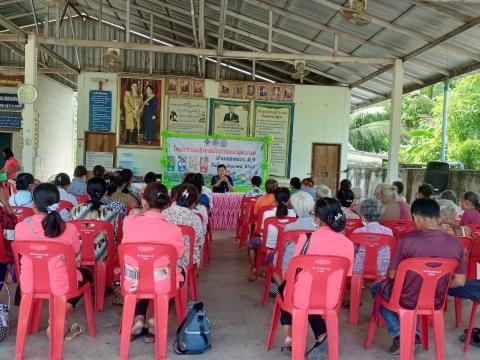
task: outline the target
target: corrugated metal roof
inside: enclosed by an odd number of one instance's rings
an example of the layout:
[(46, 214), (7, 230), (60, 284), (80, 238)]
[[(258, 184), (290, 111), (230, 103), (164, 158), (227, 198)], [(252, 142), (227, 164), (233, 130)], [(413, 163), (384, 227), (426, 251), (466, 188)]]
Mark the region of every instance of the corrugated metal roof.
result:
[[(330, 55), (338, 34), (338, 54), (366, 57), (406, 57), (404, 85), (406, 90), (412, 90), (440, 80), (480, 68), (480, 2), (445, 2), (369, 0), (367, 12), (373, 19), (368, 26), (359, 26), (345, 20), (339, 12), (339, 8), (347, 4), (348, 0), (228, 0), (224, 44), (225, 49), (267, 52), (269, 21), (269, 12), (272, 11), (272, 52)], [(154, 39), (178, 46), (194, 46), (190, 0), (131, 0), (130, 26), (132, 42), (149, 43), (150, 15), (154, 15)], [(379, 65), (344, 63), (323, 63), (307, 61), (306, 66), (312, 71), (303, 81), (307, 83), (354, 85), (352, 91), (352, 107), (363, 106), (389, 97), (392, 78), (391, 71)], [(76, 38), (125, 41), (126, 6), (127, 0), (103, 0), (103, 35), (98, 32), (99, 1), (87, 0), (70, 0), (78, 12), (91, 17), (83, 23), (77, 16), (72, 23)], [(0, 4), (0, 15), (28, 31), (34, 31), (34, 11), (39, 23), (45, 19), (46, 7), (43, 1), (34, 1), (34, 10), (30, 0), (3, 0)], [(193, 56), (157, 54), (153, 57), (155, 73), (198, 74), (198, 59)], [(223, 0), (205, 0), (205, 22), (207, 48), (217, 48), (221, 5)], [(256, 61), (256, 70), (273, 81), (296, 82), (289, 76), (294, 70), (293, 62)], [(123, 52), (123, 71), (144, 71), (149, 68), (150, 54), (129, 50)], [(77, 48), (81, 69), (102, 70), (102, 49)], [(22, 58), (3, 45), (0, 49), (1, 66), (21, 64)], [(78, 65), (75, 48), (58, 46), (53, 49), (71, 63)], [(472, 22), (476, 25), (431, 47), (424, 48), (430, 43)], [(221, 73), (222, 78), (247, 79), (248, 75), (223, 66)], [(60, 37), (73, 37), (70, 21), (66, 18), (61, 26)], [(230, 60), (226, 62), (248, 72), (251, 68), (251, 61)], [(50, 36), (54, 36), (56, 9), (51, 7), (49, 11)], [(206, 77), (215, 77), (215, 63), (208, 62)], [(199, 0), (194, 0), (197, 36), (199, 23)], [(79, 16), (72, 6), (65, 15)], [(75, 75), (61, 75), (71, 82), (75, 82)], [(58, 61), (48, 66), (62, 66)], [(416, 56), (410, 58), (410, 54), (416, 51)], [(20, 44), (11, 44), (21, 49)]]

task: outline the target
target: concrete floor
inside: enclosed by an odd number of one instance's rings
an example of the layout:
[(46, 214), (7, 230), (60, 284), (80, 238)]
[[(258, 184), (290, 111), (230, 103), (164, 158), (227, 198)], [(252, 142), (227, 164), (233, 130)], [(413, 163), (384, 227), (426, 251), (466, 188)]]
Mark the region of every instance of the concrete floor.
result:
[[(240, 250), (234, 242), (232, 232), (219, 231), (214, 233), (214, 240), (211, 247), (212, 262), (201, 274), (199, 284), (200, 299), (205, 302), (206, 309), (213, 326), (213, 348), (204, 355), (191, 356), (197, 359), (276, 359), (288, 358), (279, 351), (282, 342), (280, 330), (274, 349), (265, 353), (265, 343), (273, 306), (273, 300), (264, 308), (260, 304), (263, 287), (263, 278), (254, 283), (246, 281), (248, 270), (247, 258), (244, 249)], [(92, 338), (85, 334), (64, 345), (64, 359), (117, 359), (119, 347), (118, 323), (121, 316), (121, 307), (110, 305), (111, 298), (106, 298), (106, 311), (95, 315), (97, 338)], [(348, 323), (348, 311), (342, 311), (340, 322), (340, 359), (399, 359), (388, 355), (385, 350), (392, 343), (384, 328), (377, 328), (373, 347), (366, 352), (363, 347), (371, 306), (371, 300), (365, 290), (359, 326), (353, 326)], [(457, 339), (463, 330), (455, 327), (452, 305), (446, 314), (446, 359), (479, 359), (480, 350), (472, 346), (467, 354), (463, 354), (461, 342)], [(44, 331), (46, 324), (46, 311), (44, 311), (44, 319), (42, 323), (42, 332), (28, 337), (25, 352), (25, 359), (48, 359), (48, 341)], [(0, 345), (0, 359), (13, 359), (18, 308), (14, 306), (11, 318), (12, 329), (8, 339)], [(130, 344), (130, 360), (154, 359), (154, 349), (152, 344), (144, 344), (141, 339)], [(177, 356), (171, 350), (176, 326), (175, 311), (171, 311), (169, 326), (169, 358), (187, 358)], [(416, 354), (416, 359), (435, 359), (432, 334), (430, 352), (419, 350)], [(70, 317), (69, 322), (75, 321), (85, 324), (83, 301), (76, 312)], [(471, 303), (464, 301), (464, 323), (469, 315)], [(312, 337), (307, 344), (312, 345)]]

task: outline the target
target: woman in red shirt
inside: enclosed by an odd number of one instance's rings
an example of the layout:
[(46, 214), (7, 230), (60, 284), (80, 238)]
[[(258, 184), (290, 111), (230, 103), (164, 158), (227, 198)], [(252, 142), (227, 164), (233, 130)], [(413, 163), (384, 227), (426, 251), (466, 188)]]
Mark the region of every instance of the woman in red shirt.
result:
[(21, 170), (21, 169), (20, 165), (18, 161), (14, 156), (13, 151), (9, 148), (4, 148), (3, 150), (3, 154), (5, 161), (4, 167), (0, 170), (0, 172), (4, 172), (7, 174), (7, 178), (10, 180), (15, 180), (17, 175), (17, 172)]
[(473, 224), (480, 224), (480, 202), (478, 196), (474, 191), (468, 191), (463, 194), (462, 199), (462, 206), (465, 211), (464, 212), (461, 218), (460, 225), (463, 226)]

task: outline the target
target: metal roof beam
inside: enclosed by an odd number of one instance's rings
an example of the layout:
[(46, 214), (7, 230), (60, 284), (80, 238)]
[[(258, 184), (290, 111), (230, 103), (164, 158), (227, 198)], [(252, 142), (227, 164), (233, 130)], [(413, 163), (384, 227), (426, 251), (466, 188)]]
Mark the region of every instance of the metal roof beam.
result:
[[(394, 24), (390, 22), (377, 17), (367, 13), (371, 18), (372, 23), (408, 36), (414, 39), (428, 43), (432, 42), (436, 39), (428, 35), (422, 33), (417, 30), (413, 30), (405, 26)], [(452, 44), (448, 44), (449, 48), (454, 50), (460, 54), (461, 54), (475, 60), (480, 61), (480, 55), (468, 49), (458, 45)], [(328, 0), (312, 0), (317, 3), (338, 11), (344, 7)], [(434, 46), (440, 46), (443, 43), (440, 43)]]
[(435, 2), (430, 1), (412, 0), (408, 0), (409, 2), (414, 4), (419, 7), (434, 11), (440, 14), (445, 15), (465, 23), (470, 21), (474, 19), (472, 16), (460, 13), (450, 8)]

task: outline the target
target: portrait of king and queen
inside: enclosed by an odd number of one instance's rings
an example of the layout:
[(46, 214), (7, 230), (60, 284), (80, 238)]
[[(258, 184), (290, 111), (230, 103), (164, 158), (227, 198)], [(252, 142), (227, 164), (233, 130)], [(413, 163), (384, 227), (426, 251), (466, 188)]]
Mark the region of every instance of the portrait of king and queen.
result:
[(162, 80), (147, 78), (136, 78), (124, 77), (120, 79), (120, 102), (118, 131), (119, 133), (119, 145), (135, 146), (156, 147), (160, 147), (160, 136), (162, 105)]

